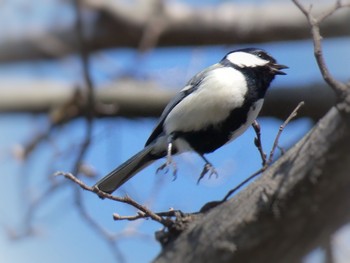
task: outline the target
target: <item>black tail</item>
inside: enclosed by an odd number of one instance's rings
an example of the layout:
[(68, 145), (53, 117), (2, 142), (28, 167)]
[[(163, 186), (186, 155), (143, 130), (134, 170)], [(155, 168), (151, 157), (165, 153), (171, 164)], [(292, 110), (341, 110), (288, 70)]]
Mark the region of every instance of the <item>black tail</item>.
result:
[(132, 157), (114, 170), (95, 184), (95, 187), (102, 191), (110, 194), (116, 190), (139, 171), (141, 170), (155, 161), (155, 158), (150, 155), (151, 150), (154, 149), (152, 145), (147, 146), (141, 151)]

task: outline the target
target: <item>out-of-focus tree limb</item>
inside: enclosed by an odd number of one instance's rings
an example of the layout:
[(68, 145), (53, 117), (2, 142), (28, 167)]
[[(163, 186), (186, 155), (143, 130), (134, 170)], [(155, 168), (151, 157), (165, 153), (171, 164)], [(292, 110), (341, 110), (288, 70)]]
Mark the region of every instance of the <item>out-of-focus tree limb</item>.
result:
[[(305, 39), (309, 37), (309, 29), (307, 21), (299, 11), (290, 2), (259, 5), (239, 5), (228, 2), (212, 7), (192, 7), (188, 5), (171, 2), (167, 2), (160, 6), (154, 3), (160, 1), (133, 1), (134, 4), (123, 4), (119, 1), (97, 0), (85, 0), (85, 5), (94, 15), (90, 17), (88, 35), (86, 44), (90, 52), (113, 47), (137, 47), (143, 49), (151, 48), (156, 45), (162, 46), (229, 44), (257, 43), (261, 42), (294, 40)], [(57, 29), (53, 28), (47, 32), (26, 32), (20, 39), (12, 38), (0, 42), (0, 62), (60, 57), (77, 51), (77, 45), (74, 26)], [(329, 17), (322, 25), (323, 35), (330, 37), (350, 35), (350, 9), (344, 9)], [(320, 3), (313, 8), (321, 10), (328, 8)]]
[(298, 113), (297, 118), (302, 117), (308, 117), (316, 121), (320, 119), (336, 102), (336, 96), (328, 87), (323, 84), (315, 84), (317, 83), (306, 86), (302, 86), (295, 88), (271, 88), (265, 98), (264, 106), (259, 116), (273, 116), (280, 119), (285, 119), (289, 115), (291, 111), (299, 102), (303, 101), (306, 103)]
[[(175, 96), (177, 90), (166, 88), (160, 88), (155, 82), (142, 82), (130, 80), (124, 80), (107, 87), (96, 89), (96, 101), (98, 105), (96, 109), (96, 117), (110, 117), (114, 116), (129, 117), (158, 117), (171, 98)], [(16, 85), (12, 84), (0, 84), (1, 87), (10, 87), (0, 89), (0, 113), (22, 112), (39, 113), (47, 113), (61, 107), (62, 105), (76, 103), (83, 104), (82, 99), (82, 93), (77, 97), (77, 91), (65, 84), (59, 83), (34, 81)], [(275, 87), (270, 89), (266, 98), (263, 109), (260, 116), (272, 116), (283, 120), (300, 101), (305, 101), (305, 105), (297, 117), (309, 117), (315, 120), (319, 119), (331, 106), (335, 104), (335, 96), (330, 89), (321, 84), (315, 84), (313, 85), (295, 88), (281, 88)], [(83, 112), (76, 110), (77, 117), (82, 117)], [(75, 112), (66, 115), (74, 116)], [(71, 109), (64, 105), (63, 109)]]

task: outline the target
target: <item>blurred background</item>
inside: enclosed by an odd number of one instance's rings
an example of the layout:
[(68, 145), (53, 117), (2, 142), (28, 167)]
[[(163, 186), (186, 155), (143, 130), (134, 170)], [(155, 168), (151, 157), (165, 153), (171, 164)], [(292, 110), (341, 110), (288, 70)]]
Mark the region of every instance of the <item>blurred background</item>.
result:
[[(235, 49), (252, 46), (265, 49), (281, 63), (289, 66), (288, 76), (278, 76), (270, 89), (261, 115), (258, 120), (261, 126), (263, 147), (269, 153), (279, 127), (301, 100), (306, 102), (296, 119), (289, 124), (282, 134), (279, 145), (284, 151), (296, 143), (331, 106), (334, 100), (331, 90), (325, 86), (314, 59), (310, 31), (305, 19), (291, 1), (155, 0), (83, 0), (79, 1), (57, 0), (1, 0), (0, 5), (0, 174), (0, 261), (12, 263), (21, 262), (150, 262), (162, 249), (155, 239), (154, 233), (162, 226), (150, 220), (126, 221), (113, 221), (112, 214), (135, 215), (137, 211), (129, 206), (107, 200), (102, 200), (92, 193), (83, 191), (76, 185), (62, 177), (54, 177), (56, 171), (72, 172), (90, 186), (143, 147), (166, 103), (196, 73), (206, 67), (219, 61), (228, 52)], [(205, 178), (197, 185), (197, 180), (204, 163), (196, 154), (184, 154), (175, 158), (178, 168), (176, 181), (171, 174), (154, 173), (164, 160), (157, 162), (141, 172), (114, 194), (121, 196), (127, 195), (155, 211), (167, 211), (172, 208), (188, 212), (198, 211), (206, 202), (220, 199), (229, 191), (261, 167), (261, 158), (254, 144), (254, 131), (250, 128), (246, 133), (232, 143), (207, 156), (217, 169), (219, 177)], [(323, 45), (327, 65), (336, 78), (342, 81), (349, 81), (350, 65), (350, 9), (343, 9), (330, 16), (321, 27), (324, 38)], [(334, 256), (338, 262), (348, 262), (350, 235), (349, 228), (345, 227), (334, 235)], [(317, 248), (305, 256), (304, 262), (323, 262), (325, 252)], [(318, 1), (313, 11), (320, 12), (332, 5), (334, 1)]]

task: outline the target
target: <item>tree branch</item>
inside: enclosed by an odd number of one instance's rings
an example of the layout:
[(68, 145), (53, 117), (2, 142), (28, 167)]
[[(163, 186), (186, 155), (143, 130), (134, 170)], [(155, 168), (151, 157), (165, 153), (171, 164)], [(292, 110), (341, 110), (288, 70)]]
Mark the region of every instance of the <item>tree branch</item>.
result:
[(267, 157), (263, 149), (261, 137), (261, 128), (259, 123), (255, 120), (252, 125), (253, 128), (256, 134), (256, 137), (254, 139), (254, 143), (258, 150), (260, 154), (262, 161), (262, 166), (265, 166), (267, 161), (266, 157)]
[(348, 189), (350, 179), (348, 175), (350, 159), (350, 151), (346, 144), (350, 137), (349, 116), (346, 117), (333, 108), (304, 138), (286, 153), (255, 181), (229, 201), (211, 210), (196, 221), (190, 224), (188, 229), (164, 249), (155, 261), (159, 263), (171, 260), (175, 262), (256, 262), (256, 257), (261, 262), (278, 262), (282, 257), (284, 262), (300, 262), (303, 256), (323, 238), (323, 233), (330, 234), (348, 221), (350, 208), (349, 202), (343, 202), (350, 197)]
[[(145, 49), (151, 48), (156, 45), (161, 46), (199, 45), (257, 43), (272, 41), (281, 41), (305, 39), (309, 37), (309, 30), (307, 21), (301, 19), (302, 15), (288, 3), (279, 4), (249, 5), (239, 5), (225, 2), (217, 6), (200, 8), (168, 1), (162, 9), (157, 9), (153, 1), (134, 1), (134, 5), (127, 4), (123, 6), (122, 1), (94, 0), (85, 0), (86, 5), (94, 15), (95, 19), (89, 21), (89, 35), (85, 42), (90, 52), (113, 47), (131, 47)], [(0, 62), (49, 58), (56, 58), (75, 53), (79, 50), (74, 25), (66, 28), (52, 28), (48, 31), (42, 33), (32, 32), (24, 32), (20, 39), (8, 39), (0, 43)], [(344, 21), (350, 16), (348, 11), (344, 11), (328, 18), (323, 24), (323, 32), (329, 37), (336, 37), (349, 35), (350, 29)], [(324, 5), (318, 3), (317, 8), (326, 9)]]
[[(314, 248), (329, 241), (333, 233), (349, 221), (350, 215), (350, 203), (344, 201), (350, 198), (349, 186), (350, 180), (348, 173), (350, 166), (350, 148), (346, 145), (350, 138), (350, 111), (339, 110), (339, 104), (329, 111), (314, 127), (306, 136), (279, 159), (255, 181), (233, 198), (220, 206), (215, 207), (189, 226), (175, 241), (168, 244), (154, 262), (158, 263), (171, 261), (180, 262), (256, 262), (257, 257), (262, 262), (279, 262), (283, 257), (283, 262), (301, 262), (304, 256)], [(323, 69), (324, 63), (322, 52), (315, 52), (321, 72), (328, 84), (337, 92), (340, 102), (349, 105), (349, 101), (344, 101), (350, 97), (339, 96), (339, 88), (344, 87), (349, 90), (350, 86), (343, 83), (339, 86), (327, 70)], [(313, 32), (313, 39), (315, 43), (315, 50), (321, 47), (320, 42), (321, 38)], [(294, 0), (304, 14), (311, 17), (310, 10), (306, 10), (298, 1)], [(335, 7), (321, 17), (325, 18), (335, 11)], [(310, 26), (319, 30), (317, 23)]]
[(301, 101), (288, 117), (284, 122), (279, 128), (277, 135), (274, 141), (273, 146), (271, 150), (268, 158), (266, 164), (268, 165), (272, 163), (274, 155), (275, 155), (275, 150), (277, 149), (278, 145), (279, 139), (283, 131), (286, 126), (292, 119), (296, 117), (299, 109), (304, 105), (304, 101)]
[[(38, 113), (50, 113), (51, 120), (55, 123), (61, 123), (71, 119), (84, 116), (84, 108), (86, 97), (82, 94), (80, 89), (74, 89), (62, 83), (53, 83), (34, 81), (22, 84), (8, 83), (0, 84), (0, 86), (11, 86), (11, 89), (1, 89), (0, 94), (0, 113), (7, 113), (25, 112)], [(127, 80), (119, 81), (109, 86), (96, 88), (95, 95), (96, 104), (95, 109), (95, 116), (98, 118), (122, 116), (123, 117), (158, 117), (170, 99), (174, 97), (178, 91), (167, 87), (161, 87), (152, 81), (146, 82)], [(336, 98), (333, 92), (323, 84), (313, 84), (296, 88), (292, 87), (274, 87), (268, 93), (260, 116), (271, 116), (282, 119), (290, 113), (291, 109), (301, 101), (305, 101), (306, 106), (298, 117), (308, 117), (316, 121), (325, 114), (332, 106), (336, 104)], [(18, 90), (20, 90), (22, 96), (18, 96)]]
[(337, 80), (333, 77), (329, 71), (324, 58), (321, 43), (322, 37), (320, 33), (320, 24), (324, 22), (324, 20), (341, 8), (350, 6), (349, 4), (343, 4), (338, 0), (337, 0), (332, 8), (325, 12), (321, 15), (317, 17), (312, 14), (311, 9), (307, 10), (298, 0), (292, 0), (295, 4), (306, 17), (310, 25), (311, 29), (312, 38), (314, 46), (314, 53), (318, 66), (325, 81), (335, 92), (339, 98), (344, 101), (344, 100), (349, 94), (349, 88), (343, 83)]
[(78, 185), (83, 189), (96, 194), (100, 197), (127, 204), (139, 210), (153, 220), (158, 222), (165, 226), (171, 227), (170, 226), (172, 225), (170, 221), (163, 218), (154, 213), (146, 207), (139, 204), (131, 198), (129, 196), (121, 197), (115, 196), (104, 192), (96, 188), (90, 187), (85, 184), (71, 173), (59, 172), (54, 173), (57, 177), (61, 175), (77, 184)]
[(235, 193), (241, 188), (257, 176), (267, 170), (270, 165), (272, 164), (276, 149), (277, 149), (279, 141), (279, 139), (283, 131), (290, 121), (297, 116), (298, 111), (304, 104), (304, 102), (300, 102), (279, 128), (269, 155), (268, 159), (265, 157), (267, 157), (262, 150), (262, 148), (260, 136), (260, 126), (257, 126), (255, 122), (253, 126), (257, 134), (257, 136), (254, 141), (261, 155), (263, 162), (262, 168), (261, 168), (247, 178), (237, 186), (229, 191), (222, 200), (222, 202), (227, 201), (230, 196)]

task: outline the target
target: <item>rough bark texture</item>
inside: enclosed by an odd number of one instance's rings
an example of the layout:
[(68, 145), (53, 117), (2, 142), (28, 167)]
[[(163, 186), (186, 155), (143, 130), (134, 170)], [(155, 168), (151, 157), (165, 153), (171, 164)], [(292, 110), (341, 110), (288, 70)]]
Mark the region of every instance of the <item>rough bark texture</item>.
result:
[(349, 221), (350, 213), (350, 178), (350, 148), (346, 145), (350, 138), (350, 119), (348, 115), (341, 114), (336, 108), (332, 108), (306, 136), (275, 163), (257, 180), (227, 202), (209, 211), (196, 221), (172, 243), (165, 247), (155, 262), (258, 262), (298, 262), (313, 248), (328, 243), (331, 235), (338, 229)]

